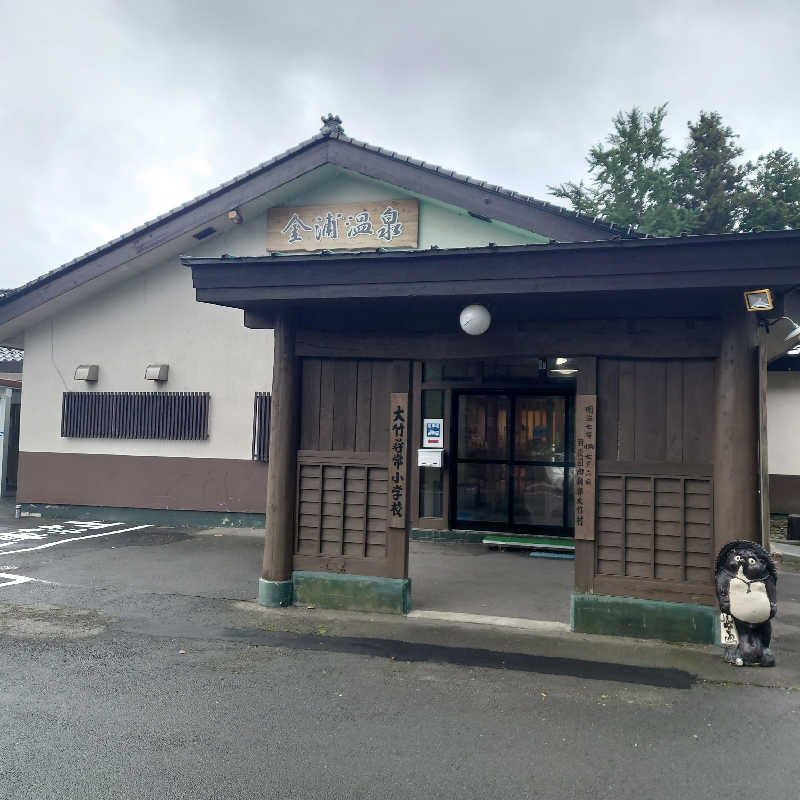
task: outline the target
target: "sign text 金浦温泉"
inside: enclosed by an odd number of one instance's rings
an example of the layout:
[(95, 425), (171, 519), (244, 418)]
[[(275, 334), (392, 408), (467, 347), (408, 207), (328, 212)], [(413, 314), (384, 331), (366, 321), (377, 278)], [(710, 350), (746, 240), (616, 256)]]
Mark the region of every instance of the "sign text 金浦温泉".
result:
[(271, 251), (357, 249), (367, 249), (387, 247), (414, 248), (418, 247), (418, 221), (419, 211), (417, 199), (403, 199), (358, 204), (333, 204), (321, 206), (289, 207), (276, 207), (269, 210), (267, 229), (267, 249)]

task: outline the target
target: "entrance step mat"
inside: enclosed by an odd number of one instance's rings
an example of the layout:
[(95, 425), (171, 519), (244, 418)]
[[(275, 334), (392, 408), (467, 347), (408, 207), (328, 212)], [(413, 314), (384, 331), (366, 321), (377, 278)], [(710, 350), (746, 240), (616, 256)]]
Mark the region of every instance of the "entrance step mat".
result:
[(564, 537), (549, 537), (501, 535), (487, 535), (482, 539), (482, 543), (491, 547), (524, 549), (541, 552), (574, 554), (574, 540)]
[(574, 560), (575, 557), (574, 552), (561, 552), (539, 551), (531, 551), (527, 557), (534, 558), (566, 559), (570, 559)]

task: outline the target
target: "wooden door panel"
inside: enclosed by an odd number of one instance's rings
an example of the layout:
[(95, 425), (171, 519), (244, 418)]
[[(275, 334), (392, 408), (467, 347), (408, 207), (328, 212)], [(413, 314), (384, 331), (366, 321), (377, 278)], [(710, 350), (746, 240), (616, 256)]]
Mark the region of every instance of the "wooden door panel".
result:
[[(294, 568), (298, 570), (323, 571), (391, 577), (407, 577), (407, 525), (394, 529), (389, 526), (391, 453), (390, 448), (390, 405), (392, 392), (409, 394), (410, 362), (369, 359), (327, 359), (301, 358), (302, 389), (297, 478), (297, 502)], [(408, 490), (408, 463), (403, 465)]]

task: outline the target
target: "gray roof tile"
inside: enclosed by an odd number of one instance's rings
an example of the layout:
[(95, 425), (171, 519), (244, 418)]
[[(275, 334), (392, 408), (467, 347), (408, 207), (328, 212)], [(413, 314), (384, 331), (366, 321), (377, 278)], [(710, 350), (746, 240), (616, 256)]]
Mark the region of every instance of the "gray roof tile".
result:
[(0, 362), (19, 362), (23, 361), (24, 351), (20, 349), (0, 346)]

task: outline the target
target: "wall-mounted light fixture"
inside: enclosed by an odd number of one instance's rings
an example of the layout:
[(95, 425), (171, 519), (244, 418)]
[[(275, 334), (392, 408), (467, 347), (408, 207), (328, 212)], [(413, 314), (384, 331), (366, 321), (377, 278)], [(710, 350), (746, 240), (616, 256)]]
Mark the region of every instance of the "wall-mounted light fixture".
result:
[(548, 369), (548, 375), (552, 377), (568, 377), (574, 375), (579, 371), (577, 368), (569, 366), (570, 359), (565, 357), (557, 357), (554, 359), (555, 367)]
[(463, 331), (470, 335), (480, 335), (486, 332), (490, 326), (491, 322), (491, 314), (483, 305), (477, 304), (472, 304), (465, 307), (460, 314), (460, 325)]
[(95, 364), (87, 364), (83, 365), (80, 365), (76, 367), (73, 380), (91, 382), (95, 382), (98, 380), (99, 370), (99, 366)]
[(146, 366), (145, 377), (146, 380), (151, 380), (160, 382), (164, 382), (168, 380), (169, 366), (168, 364), (151, 364)]
[(744, 292), (745, 301), (747, 310), (751, 312), (765, 311), (772, 310), (774, 306), (772, 295), (770, 289), (761, 289)]
[(238, 209), (231, 209), (227, 214), (228, 220), (234, 224), (240, 224), (244, 221), (242, 215)]

